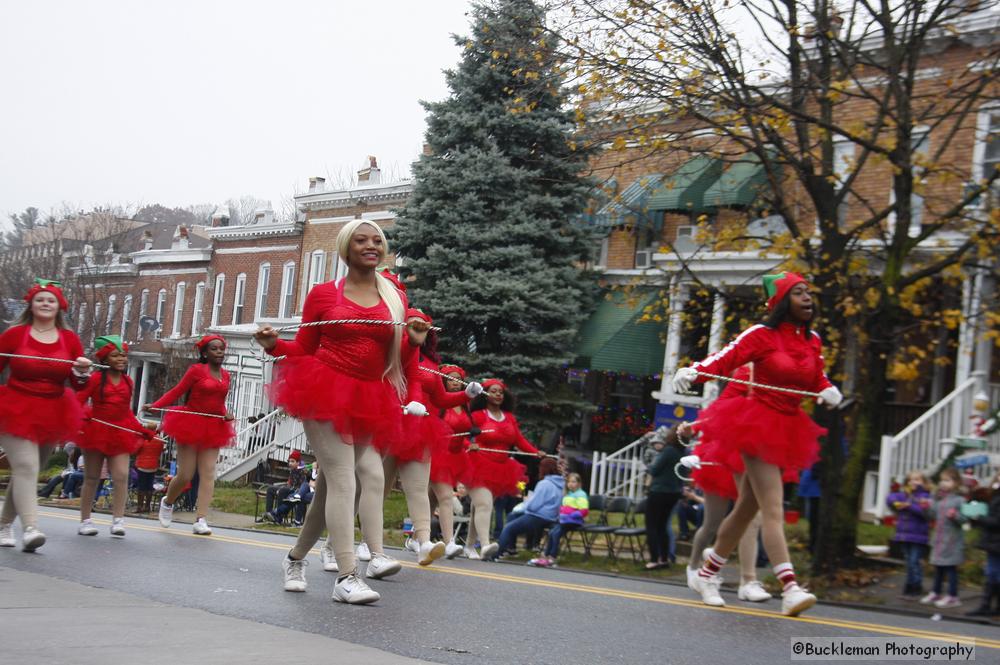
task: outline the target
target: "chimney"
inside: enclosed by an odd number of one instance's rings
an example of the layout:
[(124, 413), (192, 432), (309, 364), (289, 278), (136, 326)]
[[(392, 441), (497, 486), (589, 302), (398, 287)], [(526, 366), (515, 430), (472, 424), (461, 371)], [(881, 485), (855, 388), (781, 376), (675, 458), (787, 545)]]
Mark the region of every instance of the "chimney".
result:
[(309, 177), (309, 193), (324, 191), (325, 187), (325, 178), (321, 177)]
[(151, 250), (153, 245), (153, 236), (151, 231), (147, 229), (148, 230), (143, 231), (142, 239), (143, 241), (143, 250), (146, 251)]
[(431, 156), (433, 153), (431, 146), (430, 147), (429, 143), (424, 142), (422, 148), (422, 154), (427, 156)]
[(274, 223), (274, 213), (272, 209), (268, 208), (262, 208), (255, 210), (253, 225), (268, 225)]
[(369, 166), (358, 171), (358, 185), (369, 185), (380, 184), (380, 170), (378, 166), (376, 157), (372, 156), (368, 156)]
[(189, 245), (188, 228), (184, 225), (179, 225), (176, 231), (174, 247), (181, 249), (187, 249)]
[(212, 228), (228, 226), (230, 220), (228, 208), (225, 206), (220, 206), (213, 214), (211, 220)]

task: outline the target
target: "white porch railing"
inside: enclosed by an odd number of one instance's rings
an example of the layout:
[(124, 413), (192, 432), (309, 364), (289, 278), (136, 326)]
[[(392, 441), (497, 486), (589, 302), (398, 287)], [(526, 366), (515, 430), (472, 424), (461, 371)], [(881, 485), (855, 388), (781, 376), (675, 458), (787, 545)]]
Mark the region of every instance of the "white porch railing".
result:
[(277, 434), (287, 430), (293, 432), (290, 436), (282, 437), (277, 435), (266, 445), (254, 445), (248, 437), (243, 437), (243, 442), (238, 439), (237, 445), (220, 451), (220, 458), (217, 464), (217, 480), (224, 481), (234, 481), (251, 472), (260, 460), (272, 457), (278, 461), (287, 462), (291, 449), (305, 450), (309, 447), (299, 421), (289, 419), (285, 422), (292, 426), (278, 428)]
[[(976, 372), (948, 395), (895, 436), (886, 435), (882, 437), (876, 492), (872, 502), (866, 502), (878, 517), (883, 517), (887, 512), (885, 501), (893, 480), (902, 480), (907, 472), (914, 469), (932, 470), (950, 451), (945, 440), (968, 435), (971, 429), (972, 403), (974, 394), (984, 388), (983, 373)], [(982, 482), (994, 474), (1000, 466), (1000, 433), (995, 433), (987, 439), (987, 448), (981, 452), (990, 456), (990, 463), (974, 467), (975, 476)], [(991, 405), (1000, 397), (1000, 386), (990, 385)]]
[(644, 492), (644, 484), (645, 466), (642, 461), (643, 441), (640, 439), (611, 454), (594, 451), (590, 485), (590, 495), (598, 494), (606, 496), (625, 496), (637, 501)]

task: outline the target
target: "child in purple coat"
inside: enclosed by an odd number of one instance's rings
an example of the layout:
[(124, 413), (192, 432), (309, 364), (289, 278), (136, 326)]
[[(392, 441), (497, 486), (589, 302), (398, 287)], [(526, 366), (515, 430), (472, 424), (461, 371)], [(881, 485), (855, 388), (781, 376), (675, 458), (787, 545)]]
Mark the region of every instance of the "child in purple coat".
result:
[(923, 593), (922, 581), (923, 577), (922, 560), (926, 555), (929, 541), (929, 523), (931, 503), (928, 480), (920, 470), (912, 470), (907, 475), (905, 484), (900, 491), (889, 494), (887, 501), (888, 505), (897, 516), (896, 532), (892, 539), (900, 543), (906, 563), (906, 580), (902, 596), (907, 599), (919, 599)]

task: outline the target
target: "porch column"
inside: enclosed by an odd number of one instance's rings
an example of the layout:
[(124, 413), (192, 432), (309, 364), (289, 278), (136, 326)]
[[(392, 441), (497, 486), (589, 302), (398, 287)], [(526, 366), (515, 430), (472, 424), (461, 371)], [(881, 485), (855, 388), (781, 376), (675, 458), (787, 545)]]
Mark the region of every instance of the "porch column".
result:
[[(724, 330), (725, 316), (725, 296), (718, 292), (714, 297), (713, 304), (713, 310), (710, 328), (708, 347), (708, 355), (714, 354), (721, 349)], [(719, 392), (719, 382), (715, 381), (706, 382), (704, 393), (704, 399), (706, 404), (715, 400)]]
[(683, 306), (686, 302), (690, 288), (690, 284), (678, 284), (670, 297), (670, 312), (668, 320), (668, 329), (660, 391), (656, 397), (663, 403), (678, 403), (696, 405), (700, 403), (700, 398), (682, 395), (677, 395), (673, 392), (672, 379), (678, 366), (682, 329)]

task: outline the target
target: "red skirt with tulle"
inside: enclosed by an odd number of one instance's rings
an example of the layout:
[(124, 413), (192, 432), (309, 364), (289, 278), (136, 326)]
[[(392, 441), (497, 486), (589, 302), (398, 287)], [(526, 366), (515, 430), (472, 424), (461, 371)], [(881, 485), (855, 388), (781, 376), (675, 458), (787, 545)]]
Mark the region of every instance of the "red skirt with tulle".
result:
[(372, 444), (384, 455), (394, 443), (402, 440), (402, 406), (396, 391), (387, 380), (362, 380), (344, 374), (311, 355), (286, 357), (275, 365), (275, 379), (268, 387), (268, 394), (273, 403), (284, 408), (286, 412), (298, 419), (329, 422), (344, 442), (350, 444)]
[(59, 396), (47, 397), (32, 395), (4, 386), (0, 386), (0, 432), (28, 440), (38, 445), (50, 445), (77, 441), (83, 420), (83, 409), (72, 390), (68, 388)]
[(441, 418), (434, 414), (430, 414), (426, 416), (403, 416), (402, 421), (403, 434), (399, 439), (390, 442), (385, 454), (396, 458), (399, 463), (416, 462), (430, 463), (435, 452), (447, 448), (451, 431)]
[(174, 439), (178, 444), (193, 447), (199, 450), (216, 449), (235, 445), (235, 430), (232, 421), (211, 417), (184, 413), (188, 411), (200, 411), (196, 408), (184, 406), (169, 407), (163, 419), (161, 428), (164, 433)]
[(503, 457), (498, 460), (498, 455), (491, 453), (481, 453), (471, 450), (468, 454), (468, 469), (462, 481), (468, 488), (484, 487), (490, 490), (494, 497), (518, 494), (518, 483), (527, 480), (526, 467), (510, 457)]
[[(139, 449), (146, 438), (141, 434), (133, 434), (86, 418), (83, 424), (80, 437), (77, 442), (80, 448), (87, 450), (96, 450), (107, 456), (114, 456), (122, 454), (134, 455)], [(143, 430), (134, 418), (126, 420), (106, 420), (101, 418), (106, 422), (134, 431), (142, 432)]]
[(712, 469), (728, 468), (731, 472), (742, 473), (745, 467), (739, 455), (747, 455), (779, 467), (783, 472), (783, 479), (794, 478), (798, 472), (812, 466), (819, 458), (819, 437), (827, 432), (800, 409), (792, 413), (780, 412), (750, 397), (718, 400), (703, 411), (698, 420), (698, 428), (702, 433), (703, 442), (695, 451), (701, 456), (700, 449), (725, 466)]
[(469, 465), (469, 455), (465, 450), (465, 443), (464, 438), (460, 443), (455, 443), (459, 438), (451, 438), (449, 445), (434, 451), (431, 461), (430, 482), (446, 484), (454, 487), (468, 475)]

